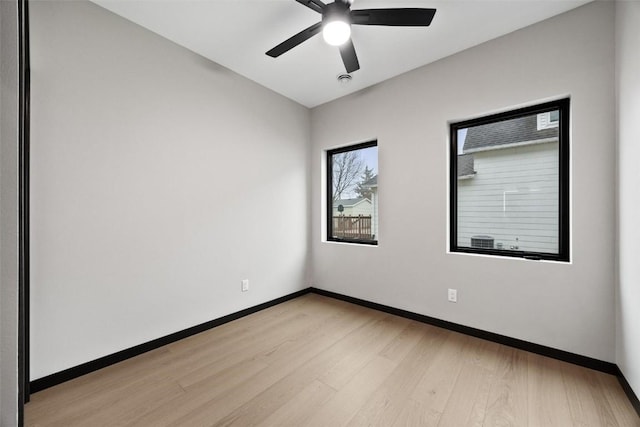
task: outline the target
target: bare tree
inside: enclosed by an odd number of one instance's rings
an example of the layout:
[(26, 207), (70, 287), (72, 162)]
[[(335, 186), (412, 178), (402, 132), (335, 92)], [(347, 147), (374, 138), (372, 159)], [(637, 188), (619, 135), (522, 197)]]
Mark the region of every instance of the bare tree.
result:
[(333, 199), (334, 201), (342, 199), (343, 194), (348, 194), (357, 184), (358, 179), (362, 173), (364, 165), (364, 162), (359, 153), (355, 151), (350, 151), (342, 153), (336, 154), (332, 156), (333, 175), (332, 174), (333, 194)]

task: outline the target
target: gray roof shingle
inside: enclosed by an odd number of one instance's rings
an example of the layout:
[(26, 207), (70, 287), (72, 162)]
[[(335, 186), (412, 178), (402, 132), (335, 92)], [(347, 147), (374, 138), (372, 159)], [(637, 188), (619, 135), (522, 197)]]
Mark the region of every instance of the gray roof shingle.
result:
[(484, 149), (497, 146), (510, 144), (544, 139), (558, 137), (558, 127), (537, 130), (537, 113), (523, 117), (482, 125), (474, 126), (468, 128), (466, 138), (464, 143), (463, 152)]

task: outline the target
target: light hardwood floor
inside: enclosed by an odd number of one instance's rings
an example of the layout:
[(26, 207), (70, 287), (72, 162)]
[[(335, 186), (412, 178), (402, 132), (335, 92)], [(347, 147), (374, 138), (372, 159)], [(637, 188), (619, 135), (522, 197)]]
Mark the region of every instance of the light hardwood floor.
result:
[(314, 294), (303, 296), (90, 374), (34, 394), (25, 412), (26, 426), (328, 426), (528, 426), (532, 427), (569, 426), (640, 426), (640, 420), (617, 381), (613, 376), (468, 336)]

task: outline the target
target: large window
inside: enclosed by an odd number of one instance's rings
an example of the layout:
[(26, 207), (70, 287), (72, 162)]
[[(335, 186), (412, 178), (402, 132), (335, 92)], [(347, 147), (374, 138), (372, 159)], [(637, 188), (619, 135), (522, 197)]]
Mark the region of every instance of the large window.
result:
[(378, 237), (378, 170), (377, 141), (364, 143), (327, 151), (327, 240), (345, 242), (369, 244), (377, 245)]
[(549, 260), (569, 261), (569, 98), (539, 105), (457, 123), (450, 124), (451, 157), (450, 170), (451, 193), (450, 198), (450, 248), (452, 252), (465, 252)]

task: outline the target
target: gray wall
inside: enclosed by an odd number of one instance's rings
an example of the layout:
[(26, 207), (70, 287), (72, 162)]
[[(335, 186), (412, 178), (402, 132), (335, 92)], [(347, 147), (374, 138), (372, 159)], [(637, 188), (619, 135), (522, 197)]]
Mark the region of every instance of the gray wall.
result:
[(640, 265), (638, 261), (638, 250), (640, 239), (640, 223), (638, 219), (640, 214), (640, 175), (638, 171), (640, 123), (638, 119), (640, 115), (640, 55), (640, 1), (617, 1), (616, 6), (616, 50), (618, 109), (618, 214), (619, 236), (619, 285), (617, 297), (617, 351), (616, 360), (620, 368), (637, 395), (640, 396)]
[[(611, 362), (615, 362), (615, 258), (615, 225), (614, 3), (598, 1), (486, 43), (312, 110), (312, 258), (314, 286), (340, 293)], [(572, 263), (543, 262), (448, 253), (448, 122), (465, 119), (569, 95), (572, 102)], [(377, 248), (324, 241), (324, 151), (329, 148), (375, 138), (379, 141), (379, 225), (381, 239)], [(458, 288), (458, 304), (447, 303), (447, 288)]]
[[(309, 110), (89, 2), (48, 1), (31, 3), (32, 83), (31, 374), (35, 379), (308, 287)], [(241, 279), (250, 279), (250, 292), (240, 293)]]
[(18, 53), (17, 1), (0, 1), (0, 76), (0, 426), (7, 427), (17, 425), (18, 391), (17, 373), (18, 361), (17, 355), (18, 305), (18, 242), (17, 238), (18, 224), (17, 182), (18, 170), (17, 166), (18, 148)]

